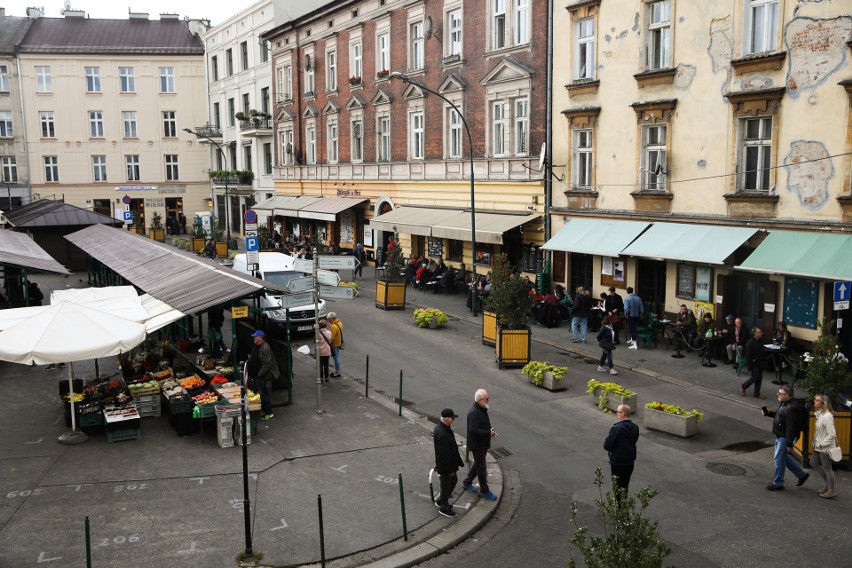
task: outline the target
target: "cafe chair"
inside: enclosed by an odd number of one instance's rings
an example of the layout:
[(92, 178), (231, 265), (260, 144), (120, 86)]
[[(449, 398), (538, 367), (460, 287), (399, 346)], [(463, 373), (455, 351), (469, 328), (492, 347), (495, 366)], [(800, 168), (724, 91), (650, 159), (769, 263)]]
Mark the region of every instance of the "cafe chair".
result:
[(637, 342), (641, 339), (643, 343), (647, 348), (653, 340), (653, 342), (655, 349), (657, 346), (657, 335), (655, 327), (656, 325), (655, 319), (652, 313), (647, 314), (647, 319), (645, 325), (641, 325), (637, 327)]
[(744, 355), (740, 355), (737, 362), (736, 373), (739, 377), (742, 369), (746, 366), (748, 362), (748, 358)]

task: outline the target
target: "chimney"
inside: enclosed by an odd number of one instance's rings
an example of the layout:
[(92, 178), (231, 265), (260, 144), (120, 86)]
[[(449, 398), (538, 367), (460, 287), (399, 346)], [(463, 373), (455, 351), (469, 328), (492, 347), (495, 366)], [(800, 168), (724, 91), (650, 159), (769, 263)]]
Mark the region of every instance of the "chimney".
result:
[(1, 7), (0, 8), (0, 17), (2, 17), (6, 16), (5, 12), (5, 8)]
[(26, 10), (27, 17), (34, 19), (39, 18), (44, 16), (44, 13), (42, 9), (35, 7), (28, 7)]
[(148, 20), (149, 15), (146, 11), (145, 13), (141, 12), (129, 12), (129, 19), (132, 20)]
[(86, 14), (84, 10), (64, 10), (64, 18), (85, 18)]
[(161, 13), (159, 16), (160, 20), (179, 20), (180, 18), (179, 14), (174, 13)]

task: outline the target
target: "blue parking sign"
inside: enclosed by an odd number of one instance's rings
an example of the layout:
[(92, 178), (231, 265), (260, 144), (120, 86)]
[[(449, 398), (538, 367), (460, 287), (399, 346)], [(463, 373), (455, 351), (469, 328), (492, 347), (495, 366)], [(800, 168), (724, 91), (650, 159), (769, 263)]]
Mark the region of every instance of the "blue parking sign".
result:
[(124, 214), (124, 218), (123, 220), (127, 222), (132, 222), (133, 220), (133, 213), (129, 211), (125, 211)]
[(246, 251), (259, 251), (259, 241), (257, 237), (246, 237), (245, 241)]

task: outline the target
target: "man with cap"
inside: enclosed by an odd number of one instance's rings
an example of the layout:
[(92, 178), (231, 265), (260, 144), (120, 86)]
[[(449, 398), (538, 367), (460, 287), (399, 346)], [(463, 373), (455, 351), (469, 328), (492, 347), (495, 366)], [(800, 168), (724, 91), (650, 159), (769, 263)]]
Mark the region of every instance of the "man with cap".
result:
[(257, 329), (252, 335), (254, 345), (247, 364), (246, 374), (250, 378), (261, 397), (261, 420), (268, 420), (274, 417), (272, 412), (270, 391), (272, 382), (279, 376), (279, 370), (270, 346), (265, 340), (265, 332)]
[[(496, 501), (498, 497), (488, 488), (487, 479), (486, 454), (491, 445), (491, 439), (498, 436), (496, 431), (491, 425), (488, 413), (490, 396), (485, 389), (478, 389), (475, 393), (474, 402), (467, 416), (467, 446), (473, 456), (474, 462), (463, 481), (463, 488), (472, 493), (478, 493), (487, 500)], [(475, 476), (479, 482), (479, 490), (472, 484)]]
[(457, 516), (449, 502), (449, 498), (458, 481), (457, 472), (464, 464), (459, 452), (458, 446), (451, 428), (454, 420), (458, 417), (451, 408), (446, 408), (441, 411), (441, 418), (433, 432), (433, 439), (435, 454), (435, 469), (440, 477), (440, 493), (436, 503), (441, 515), (451, 518)]

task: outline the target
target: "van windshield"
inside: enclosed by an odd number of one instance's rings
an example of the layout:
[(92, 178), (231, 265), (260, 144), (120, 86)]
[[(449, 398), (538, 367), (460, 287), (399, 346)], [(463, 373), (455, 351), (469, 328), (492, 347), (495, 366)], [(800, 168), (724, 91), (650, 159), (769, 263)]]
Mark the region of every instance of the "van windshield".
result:
[(288, 287), (290, 280), (303, 277), (306, 274), (296, 271), (279, 271), (277, 272), (267, 272), (263, 274), (263, 279), (269, 282), (282, 287)]

